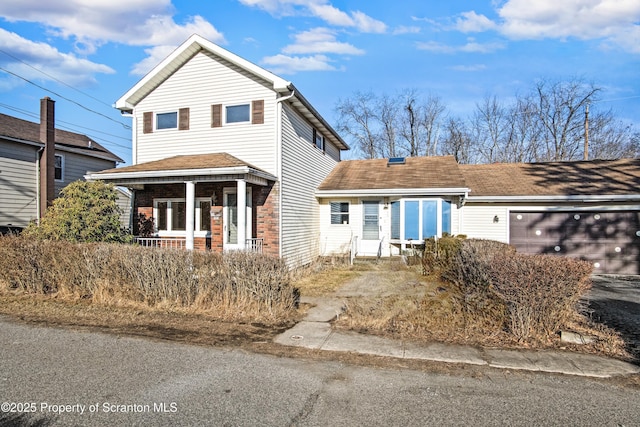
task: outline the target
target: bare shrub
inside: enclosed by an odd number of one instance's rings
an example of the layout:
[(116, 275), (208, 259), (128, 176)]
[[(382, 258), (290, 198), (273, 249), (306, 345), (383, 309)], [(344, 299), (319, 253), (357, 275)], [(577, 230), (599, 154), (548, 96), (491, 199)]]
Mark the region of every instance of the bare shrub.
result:
[(260, 318), (277, 319), (294, 311), (298, 302), (298, 292), (291, 284), (291, 272), (281, 259), (258, 254), (239, 252), (222, 255), (211, 253), (99, 243), (91, 244), (76, 244), (60, 241), (42, 241), (20, 237), (2, 237), (0, 244), (0, 281), (7, 287), (33, 293), (54, 293), (61, 297), (90, 298), (97, 303), (119, 303), (206, 310), (222, 317), (254, 319)]
[(449, 269), (454, 258), (461, 248), (464, 236), (444, 236), (438, 239), (434, 238), (425, 239), (425, 248), (422, 257), (422, 263), (423, 275), (434, 274), (439, 274)]
[(491, 282), (490, 289), (506, 303), (510, 317), (510, 330), (520, 341), (531, 337), (547, 339), (573, 320), (577, 312), (577, 306), (580, 299), (591, 287), (590, 276), (593, 267), (588, 262), (574, 259), (549, 255), (500, 254), (495, 256), (487, 269)]

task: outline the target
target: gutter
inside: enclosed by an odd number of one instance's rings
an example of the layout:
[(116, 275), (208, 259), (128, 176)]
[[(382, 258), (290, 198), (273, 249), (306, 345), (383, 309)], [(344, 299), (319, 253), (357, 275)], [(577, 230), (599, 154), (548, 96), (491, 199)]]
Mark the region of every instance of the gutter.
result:
[(467, 188), (393, 188), (389, 189), (358, 189), (336, 190), (316, 190), (315, 195), (320, 198), (333, 197), (373, 196), (379, 197), (396, 196), (418, 196), (447, 195), (464, 196), (465, 198), (470, 190)]
[(593, 202), (620, 202), (625, 201), (627, 202), (640, 201), (640, 194), (634, 195), (567, 195), (545, 196), (467, 196), (467, 202), (492, 202), (496, 203), (519, 202), (560, 202), (564, 201), (569, 202), (582, 202), (586, 203)]
[(269, 180), (276, 181), (276, 177), (268, 173), (244, 166), (239, 167), (216, 168), (198, 169), (169, 170), (149, 171), (125, 172), (96, 173), (92, 173), (85, 175), (85, 179), (90, 180), (100, 180), (105, 179), (109, 180), (128, 179), (154, 178), (173, 177), (180, 177), (194, 175), (222, 175), (249, 174)]

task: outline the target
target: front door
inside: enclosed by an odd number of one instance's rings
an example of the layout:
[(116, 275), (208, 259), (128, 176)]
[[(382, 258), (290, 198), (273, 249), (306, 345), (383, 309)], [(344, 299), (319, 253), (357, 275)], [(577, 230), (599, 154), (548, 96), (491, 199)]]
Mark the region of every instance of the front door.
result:
[[(224, 250), (244, 250), (246, 242), (238, 242), (238, 229), (240, 225), (238, 223), (238, 201), (236, 188), (225, 188), (223, 196), (223, 212)], [(247, 188), (247, 193), (246, 222), (244, 226), (246, 230), (246, 239), (252, 238), (251, 195), (251, 188)]]
[(363, 201), (362, 204), (363, 211), (362, 232), (362, 238), (360, 246), (359, 255), (366, 256), (377, 256), (380, 249), (380, 201)]

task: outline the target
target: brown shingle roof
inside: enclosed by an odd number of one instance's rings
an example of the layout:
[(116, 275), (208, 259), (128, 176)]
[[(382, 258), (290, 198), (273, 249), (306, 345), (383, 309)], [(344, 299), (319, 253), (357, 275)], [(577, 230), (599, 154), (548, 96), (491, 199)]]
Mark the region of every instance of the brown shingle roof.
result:
[(422, 188), (462, 188), (466, 187), (463, 177), (453, 156), (442, 156), (438, 157), (407, 157), (405, 164), (388, 165), (388, 159), (354, 160), (341, 161), (317, 189), (322, 191), (341, 190), (411, 189)]
[(178, 170), (192, 170), (217, 168), (240, 167), (245, 166), (260, 171), (262, 170), (238, 159), (230, 154), (224, 153), (215, 153), (211, 154), (184, 155), (167, 158), (155, 161), (152, 161), (129, 166), (101, 171), (96, 173), (96, 175), (102, 174), (138, 172), (148, 172)]
[[(40, 143), (40, 124), (21, 119), (15, 117), (0, 113), (0, 137), (4, 136), (7, 137), (25, 141)], [(85, 135), (58, 129), (55, 129), (55, 143), (59, 145), (84, 150), (89, 155), (93, 153), (117, 162), (123, 162), (125, 161)]]
[(620, 160), (600, 160), (571, 162), (525, 163), (509, 163), (470, 165), (460, 165), (460, 169), (471, 191), (469, 196), (553, 196), (576, 195), (617, 195), (640, 194), (640, 159), (622, 159)]

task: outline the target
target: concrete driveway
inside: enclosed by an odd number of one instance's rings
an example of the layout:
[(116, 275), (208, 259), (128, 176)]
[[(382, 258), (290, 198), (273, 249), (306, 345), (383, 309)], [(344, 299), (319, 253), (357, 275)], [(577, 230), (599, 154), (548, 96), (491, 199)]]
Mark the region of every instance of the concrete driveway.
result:
[(636, 357), (636, 363), (640, 363), (640, 276), (621, 276), (597, 275), (592, 278), (593, 286), (589, 296), (591, 315), (594, 320), (602, 323), (619, 332), (627, 344), (628, 351)]

